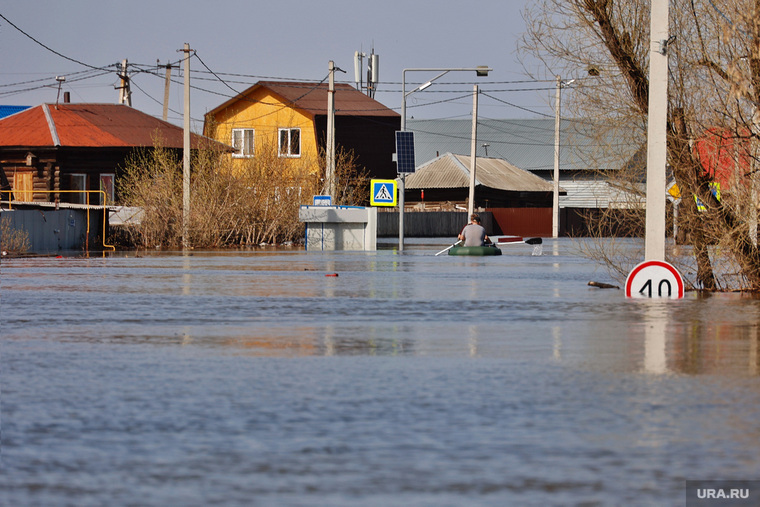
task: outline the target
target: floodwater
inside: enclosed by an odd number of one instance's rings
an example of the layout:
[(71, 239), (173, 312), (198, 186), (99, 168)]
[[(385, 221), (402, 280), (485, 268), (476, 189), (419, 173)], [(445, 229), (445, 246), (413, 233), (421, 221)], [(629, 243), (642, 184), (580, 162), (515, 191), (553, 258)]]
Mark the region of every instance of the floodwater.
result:
[(622, 290), (589, 288), (588, 281), (612, 282), (603, 270), (574, 254), (571, 241), (546, 239), (541, 257), (525, 244), (507, 246), (503, 256), (480, 258), (433, 256), (447, 243), (428, 241), (376, 252), (305, 252), (301, 250), (133, 254), (3, 260), (0, 269), (0, 420), (2, 427), (0, 498), (1, 505), (219, 505), (302, 506), (683, 505), (685, 480), (760, 480), (760, 300), (731, 293), (699, 298), (694, 292), (677, 301), (626, 300)]

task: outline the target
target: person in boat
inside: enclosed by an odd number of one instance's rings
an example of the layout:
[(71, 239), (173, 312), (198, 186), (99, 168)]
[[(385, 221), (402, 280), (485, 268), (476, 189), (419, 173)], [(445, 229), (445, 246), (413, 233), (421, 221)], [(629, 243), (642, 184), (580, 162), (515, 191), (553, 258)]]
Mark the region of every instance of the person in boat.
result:
[(458, 236), (459, 240), (464, 242), (464, 246), (468, 247), (471, 246), (483, 246), (492, 242), (488, 237), (485, 229), (481, 224), (481, 220), (478, 214), (473, 213), (470, 218), (470, 223), (464, 227)]

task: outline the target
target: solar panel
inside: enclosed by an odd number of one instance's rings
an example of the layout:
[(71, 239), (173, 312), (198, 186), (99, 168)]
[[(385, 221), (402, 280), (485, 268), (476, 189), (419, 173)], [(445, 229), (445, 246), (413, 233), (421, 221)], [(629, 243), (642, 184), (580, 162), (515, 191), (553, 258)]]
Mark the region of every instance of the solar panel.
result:
[(415, 172), (416, 168), (414, 141), (414, 133), (409, 131), (396, 131), (397, 173), (411, 173)]

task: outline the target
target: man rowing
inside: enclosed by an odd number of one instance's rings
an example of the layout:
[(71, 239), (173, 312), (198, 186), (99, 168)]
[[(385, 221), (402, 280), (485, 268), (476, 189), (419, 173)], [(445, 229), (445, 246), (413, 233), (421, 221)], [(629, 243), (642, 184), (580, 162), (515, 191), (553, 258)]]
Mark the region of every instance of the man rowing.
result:
[(485, 229), (481, 224), (481, 219), (477, 213), (473, 213), (470, 218), (470, 223), (464, 227), (458, 236), (459, 240), (464, 242), (464, 246), (468, 247), (473, 246), (483, 246), (487, 243), (491, 243), (491, 241), (488, 237)]

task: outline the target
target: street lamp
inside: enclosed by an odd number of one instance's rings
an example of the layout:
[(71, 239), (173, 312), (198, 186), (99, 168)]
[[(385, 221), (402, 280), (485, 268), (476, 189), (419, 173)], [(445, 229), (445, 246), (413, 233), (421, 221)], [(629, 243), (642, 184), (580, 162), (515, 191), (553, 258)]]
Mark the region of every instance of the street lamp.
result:
[[(460, 68), (407, 68), (402, 70), (402, 98), (401, 121), (401, 131), (406, 131), (406, 100), (408, 96), (416, 92), (425, 90), (436, 80), (450, 72), (464, 71), (475, 72), (478, 77), (486, 77), (493, 69), (487, 66), (476, 66), (478, 67)], [(406, 82), (406, 72), (441, 72), (428, 81), (407, 93), (405, 84)], [(404, 184), (405, 174), (400, 172), (399, 177), (399, 251), (403, 251), (404, 241)]]
[(558, 238), (560, 222), (559, 215), (559, 177), (560, 155), (560, 133), (561, 111), (561, 89), (573, 83), (575, 79), (563, 82), (560, 76), (556, 76), (556, 90), (555, 113), (555, 138), (554, 161), (553, 194), (553, 209), (552, 232), (553, 238)]

